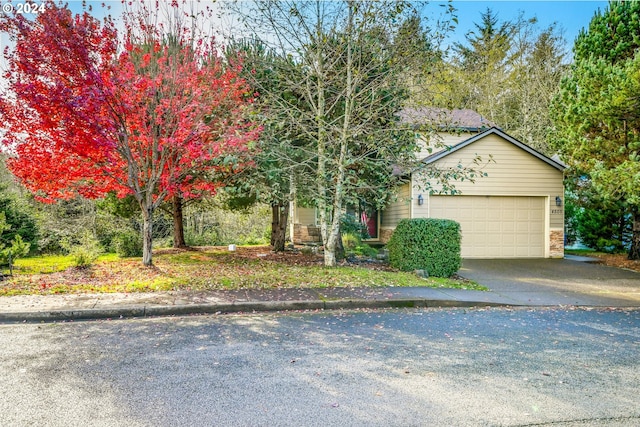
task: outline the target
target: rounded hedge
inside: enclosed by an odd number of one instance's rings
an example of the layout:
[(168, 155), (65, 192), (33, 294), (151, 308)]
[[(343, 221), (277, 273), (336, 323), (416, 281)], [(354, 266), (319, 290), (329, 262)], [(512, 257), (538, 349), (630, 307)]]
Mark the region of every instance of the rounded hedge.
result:
[(442, 277), (450, 277), (460, 269), (461, 265), (460, 247), (461, 239), (461, 233), (460, 224), (453, 220), (426, 218), (410, 219), (401, 220), (395, 230), (387, 246), (391, 266), (403, 271), (425, 270), (429, 276)]

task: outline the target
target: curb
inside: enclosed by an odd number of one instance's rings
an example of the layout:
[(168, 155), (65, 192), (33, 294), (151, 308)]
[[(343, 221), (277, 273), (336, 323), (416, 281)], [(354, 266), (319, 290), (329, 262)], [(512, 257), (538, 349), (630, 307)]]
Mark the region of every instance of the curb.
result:
[(419, 298), (400, 298), (388, 300), (362, 299), (321, 300), (299, 301), (265, 301), (243, 302), (224, 304), (202, 304), (131, 306), (116, 308), (55, 310), (28, 312), (0, 313), (0, 323), (46, 322), (88, 320), (128, 318), (137, 318), (161, 316), (171, 316), (205, 314), (215, 314), (312, 310), (368, 309), (381, 308), (441, 308), (500, 307), (513, 306), (519, 304), (512, 304), (472, 301), (438, 300), (430, 300)]

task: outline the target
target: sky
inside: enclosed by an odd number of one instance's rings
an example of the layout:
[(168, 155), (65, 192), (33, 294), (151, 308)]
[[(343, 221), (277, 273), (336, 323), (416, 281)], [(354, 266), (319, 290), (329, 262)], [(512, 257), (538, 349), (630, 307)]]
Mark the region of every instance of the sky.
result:
[[(525, 18), (537, 17), (540, 29), (545, 28), (554, 23), (562, 30), (567, 44), (567, 52), (570, 52), (574, 41), (580, 30), (587, 27), (597, 9), (604, 10), (608, 2), (604, 1), (567, 0), (557, 1), (541, 0), (519, 1), (505, 0), (491, 1), (469, 0), (453, 0), (453, 5), (457, 10), (458, 24), (456, 30), (449, 35), (447, 41), (451, 43), (465, 41), (464, 35), (474, 29), (474, 23), (480, 22), (480, 14), (490, 8), (496, 12), (501, 21), (515, 20), (522, 11)], [(121, 8), (121, 0), (88, 0), (88, 4), (93, 5), (93, 15), (100, 18), (109, 12), (113, 16), (119, 15)], [(435, 0), (428, 4), (424, 14), (430, 16), (432, 20), (437, 20), (444, 8), (439, 5), (447, 2)], [(0, 13), (4, 13), (8, 7), (16, 7), (20, 3), (24, 4), (26, 0), (13, 0), (10, 6), (8, 0), (0, 0)], [(4, 59), (1, 55), (2, 50), (8, 42), (6, 35), (0, 34), (0, 71), (5, 68)], [(82, 0), (67, 0), (72, 12), (82, 13)], [(100, 4), (110, 5), (110, 10), (106, 11)], [(206, 4), (208, 0), (201, 0)]]
[[(526, 18), (537, 17), (542, 28), (546, 27), (554, 22), (565, 31), (564, 35), (570, 49), (581, 28), (586, 27), (598, 8), (604, 10), (608, 2), (604, 1), (567, 0), (559, 1), (540, 0), (526, 1), (512, 1), (506, 0), (498, 1), (460, 0), (454, 0), (453, 4), (457, 9), (457, 15), (459, 22), (458, 27), (452, 38), (455, 41), (462, 41), (466, 33), (474, 28), (473, 23), (479, 21), (481, 13), (488, 7), (498, 13), (499, 20), (511, 20), (516, 18), (520, 12), (524, 12)], [(94, 14), (104, 13), (100, 4), (105, 3), (111, 6), (111, 13), (117, 16), (121, 4), (120, 0), (105, 0), (93, 1), (89, 0), (88, 4), (95, 4)], [(427, 6), (426, 11), (437, 17), (443, 8), (438, 5), (447, 2), (433, 1)], [(68, 2), (74, 12), (82, 12), (82, 0), (72, 0)], [(0, 0), (0, 10), (8, 6), (8, 0)], [(13, 0), (13, 6), (25, 2)], [(0, 38), (0, 43), (6, 42), (5, 38)]]
[[(582, 28), (587, 28), (592, 17), (599, 8), (603, 12), (609, 1), (587, 1), (583, 0), (569, 1), (534, 1), (499, 1), (453, 0), (453, 6), (457, 8), (458, 25), (455, 34), (455, 39), (460, 38), (462, 42), (466, 33), (474, 29), (474, 22), (480, 22), (480, 14), (489, 8), (496, 12), (501, 21), (515, 20), (520, 12), (524, 12), (524, 18), (530, 18), (536, 17), (541, 28), (545, 28), (554, 23), (563, 30), (568, 49), (570, 50), (576, 37)], [(427, 9), (436, 9), (441, 2), (432, 2)]]

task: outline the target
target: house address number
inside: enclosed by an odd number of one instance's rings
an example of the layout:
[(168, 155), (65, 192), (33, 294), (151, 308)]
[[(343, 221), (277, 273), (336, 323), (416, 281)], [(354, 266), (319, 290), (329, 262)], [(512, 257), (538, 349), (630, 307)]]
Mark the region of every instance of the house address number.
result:
[(551, 214), (561, 214), (564, 212), (560, 209), (552, 209), (551, 212)]

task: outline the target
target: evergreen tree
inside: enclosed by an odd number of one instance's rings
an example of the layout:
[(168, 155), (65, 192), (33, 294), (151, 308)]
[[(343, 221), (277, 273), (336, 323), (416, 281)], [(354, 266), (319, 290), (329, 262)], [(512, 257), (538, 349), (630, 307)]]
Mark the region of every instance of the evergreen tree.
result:
[(443, 75), (446, 82), (442, 85), (449, 94), (435, 99), (438, 106), (448, 108), (468, 108), (476, 111), (513, 136), (530, 146), (548, 155), (554, 154), (548, 143), (550, 130), (552, 125), (548, 112), (549, 105), (557, 92), (560, 80), (566, 67), (564, 40), (554, 24), (541, 29), (536, 18), (527, 18), (523, 15), (512, 21), (501, 21), (494, 11), (487, 9), (481, 16), (480, 22), (475, 24), (475, 29), (467, 34), (465, 43), (456, 43), (453, 57)]
[(455, 47), (456, 56), (454, 60), (454, 65), (460, 78), (457, 86), (458, 96), (456, 104), (475, 110), (479, 112), (495, 123), (500, 122), (501, 111), (504, 107), (504, 94), (506, 90), (511, 62), (510, 52), (512, 43), (513, 24), (509, 22), (500, 22), (497, 13), (488, 8), (481, 15), (481, 23), (475, 23), (475, 29), (466, 35), (467, 44), (457, 43)]
[(611, 2), (604, 12), (598, 11), (592, 20), (588, 30), (581, 33), (576, 40), (574, 48), (575, 60), (570, 73), (562, 82), (560, 92), (555, 99), (552, 112), (556, 128), (554, 144), (563, 154), (570, 165), (590, 179), (599, 196), (606, 202), (618, 201), (623, 202), (632, 218), (632, 234), (629, 259), (640, 259), (640, 112), (638, 100), (640, 96), (640, 57), (638, 53), (640, 28), (638, 18), (640, 2)]

